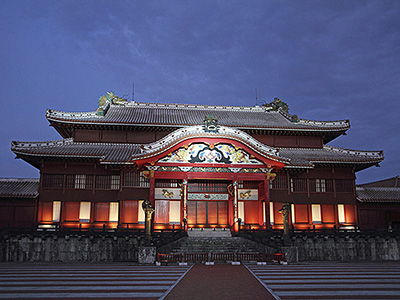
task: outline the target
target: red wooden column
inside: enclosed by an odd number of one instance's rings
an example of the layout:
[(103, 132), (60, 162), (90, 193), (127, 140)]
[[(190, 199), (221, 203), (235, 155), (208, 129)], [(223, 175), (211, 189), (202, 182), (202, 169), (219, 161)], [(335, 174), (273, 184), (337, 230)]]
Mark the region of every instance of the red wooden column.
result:
[(265, 211), (266, 229), (270, 229), (271, 228), (270, 219), (270, 213), (274, 213), (269, 211), (270, 204), (269, 206), (270, 198), (269, 180), (265, 178), (264, 183), (264, 190), (265, 200), (264, 198), (265, 206)]
[(259, 226), (263, 226), (264, 225), (263, 214), (263, 202), (261, 197), (260, 196), (260, 188), (258, 188), (259, 195), (258, 196), (258, 222)]
[[(233, 206), (234, 208), (233, 204), (234, 200), (233, 199), (233, 192), (229, 195), (228, 206), (228, 224), (232, 227), (234, 223), (234, 215), (233, 210), (234, 212)], [(233, 191), (233, 187), (232, 186), (232, 191)]]
[(155, 174), (154, 170), (151, 170), (149, 174), (149, 186), (150, 184), (149, 193), (149, 200), (154, 208), (155, 208)]
[(188, 221), (187, 204), (187, 197), (188, 199), (187, 192), (187, 187), (188, 183), (187, 179), (183, 179), (182, 186), (182, 227), (183, 225), (183, 219), (186, 219), (186, 223)]
[(238, 182), (235, 180), (233, 183), (233, 210), (234, 232), (238, 232), (239, 231), (238, 224)]

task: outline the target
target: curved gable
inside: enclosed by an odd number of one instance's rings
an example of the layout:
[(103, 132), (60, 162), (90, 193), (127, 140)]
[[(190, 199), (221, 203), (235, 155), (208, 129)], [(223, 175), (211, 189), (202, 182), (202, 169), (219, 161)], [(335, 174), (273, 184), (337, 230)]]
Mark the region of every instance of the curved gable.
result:
[(261, 143), (243, 131), (223, 126), (219, 126), (213, 131), (209, 131), (203, 126), (191, 126), (176, 130), (163, 138), (151, 144), (143, 145), (141, 153), (135, 154), (131, 157), (139, 166), (148, 163), (154, 164), (157, 163), (174, 163), (182, 164), (186, 163), (217, 164), (236, 165), (234, 164), (262, 165), (260, 164), (272, 165), (279, 169), (290, 160), (279, 157), (279, 150), (265, 145)]

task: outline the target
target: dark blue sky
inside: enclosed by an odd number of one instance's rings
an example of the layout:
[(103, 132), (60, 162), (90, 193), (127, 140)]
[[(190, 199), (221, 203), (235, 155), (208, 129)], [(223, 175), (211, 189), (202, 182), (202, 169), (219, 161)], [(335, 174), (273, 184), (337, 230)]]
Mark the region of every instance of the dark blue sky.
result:
[(146, 102), (168, 102), (231, 105), (255, 105), (255, 87), (261, 102), (270, 102), (275, 97), (283, 98), (289, 105), (290, 112), (302, 118), (320, 120), (351, 119), (351, 128), (347, 134), (330, 143), (334, 146), (363, 150), (384, 150), (385, 159), (380, 168), (374, 167), (357, 173), (357, 182), (361, 183), (399, 175), (400, 83), (400, 1), (143, 1), (14, 1), (1, 1), (0, 17), (1, 43), (0, 51), (1, 89), (0, 177), (38, 177), (38, 171), (21, 160), (15, 160), (10, 148), (11, 140), (42, 141), (60, 138), (55, 130), (49, 127), (44, 113), (47, 108), (65, 111), (92, 111), (96, 109), (99, 97), (109, 90), (130, 99), (133, 81), (135, 85), (135, 100)]

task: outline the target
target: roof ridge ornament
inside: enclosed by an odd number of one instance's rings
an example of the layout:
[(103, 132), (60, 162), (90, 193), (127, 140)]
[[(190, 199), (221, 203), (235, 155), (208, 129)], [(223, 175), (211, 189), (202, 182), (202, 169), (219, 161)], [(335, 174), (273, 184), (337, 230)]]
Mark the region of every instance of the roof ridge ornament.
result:
[(110, 91), (111, 92), (106, 92), (106, 94), (100, 97), (99, 100), (99, 106), (96, 110), (96, 115), (100, 116), (104, 116), (110, 104), (111, 105), (124, 105), (128, 103), (127, 99), (122, 98), (115, 95), (114, 92)]
[(204, 131), (207, 132), (218, 132), (219, 128), (218, 124), (218, 120), (213, 116), (211, 115), (207, 115), (204, 120)]
[(273, 101), (269, 103), (265, 103), (261, 106), (264, 107), (269, 111), (275, 111), (280, 112), (292, 122), (296, 123), (299, 122), (299, 119), (297, 115), (291, 115), (289, 112), (289, 105), (281, 99), (275, 97)]

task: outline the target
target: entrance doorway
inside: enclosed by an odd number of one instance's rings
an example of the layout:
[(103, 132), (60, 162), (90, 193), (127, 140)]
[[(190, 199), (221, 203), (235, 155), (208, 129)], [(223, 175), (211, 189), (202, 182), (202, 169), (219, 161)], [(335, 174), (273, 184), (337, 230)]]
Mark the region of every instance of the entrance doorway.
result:
[(225, 180), (193, 180), (188, 182), (188, 200), (187, 204), (188, 226), (208, 226), (212, 227), (217, 226), (225, 226), (229, 224), (228, 219), (229, 207), (228, 209), (229, 198), (227, 188), (229, 182)]
[(188, 201), (188, 225), (228, 225), (228, 201), (209, 201), (202, 200), (198, 201)]

